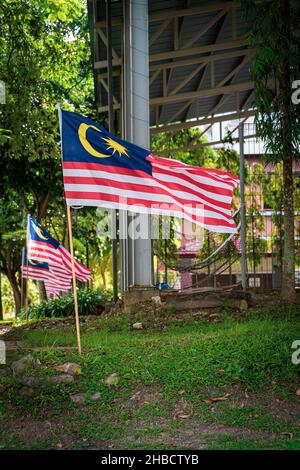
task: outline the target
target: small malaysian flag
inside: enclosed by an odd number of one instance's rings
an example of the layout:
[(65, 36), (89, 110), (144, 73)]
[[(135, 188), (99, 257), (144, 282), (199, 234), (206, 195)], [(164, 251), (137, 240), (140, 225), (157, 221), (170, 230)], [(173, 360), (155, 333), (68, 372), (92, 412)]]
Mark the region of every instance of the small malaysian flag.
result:
[[(72, 262), (70, 253), (41, 226), (33, 217), (29, 216), (28, 219), (28, 257), (30, 258), (48, 263), (50, 269), (57, 277), (59, 279), (63, 280), (72, 276)], [(74, 258), (76, 278), (81, 281), (88, 281), (91, 277), (91, 271), (75, 258)]]
[(51, 285), (57, 292), (62, 291), (68, 291), (71, 287), (71, 279), (70, 277), (63, 279), (58, 279), (54, 273), (50, 270), (48, 263), (44, 262), (40, 262), (37, 260), (27, 258), (26, 248), (23, 252), (22, 265), (22, 277), (35, 280), (42, 281), (50, 287)]

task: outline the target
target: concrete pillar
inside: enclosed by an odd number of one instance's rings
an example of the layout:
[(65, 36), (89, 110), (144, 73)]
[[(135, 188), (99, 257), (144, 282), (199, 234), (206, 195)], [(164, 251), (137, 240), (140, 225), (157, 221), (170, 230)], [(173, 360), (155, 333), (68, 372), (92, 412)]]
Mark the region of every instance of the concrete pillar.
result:
[[(123, 90), (124, 96), (124, 115), (123, 119), (124, 125), (124, 138), (144, 148), (150, 148), (149, 116), (149, 55), (148, 32), (148, 0), (129, 0), (124, 2), (124, 86)], [(127, 279), (122, 283), (126, 289), (128, 285), (145, 286), (153, 285), (152, 250), (150, 224), (151, 219), (149, 215), (128, 213), (128, 221), (133, 218), (136, 228), (135, 232), (138, 232), (138, 226), (148, 227), (147, 239), (128, 240), (127, 246), (123, 242), (122, 249), (123, 268), (126, 272), (125, 262), (127, 257), (128, 274)]]

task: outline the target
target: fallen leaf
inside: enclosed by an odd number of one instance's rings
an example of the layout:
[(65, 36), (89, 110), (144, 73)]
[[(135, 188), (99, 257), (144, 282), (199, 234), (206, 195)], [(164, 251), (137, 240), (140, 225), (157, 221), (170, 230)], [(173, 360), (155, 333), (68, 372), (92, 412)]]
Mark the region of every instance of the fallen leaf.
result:
[(221, 401), (225, 401), (233, 394), (231, 393), (226, 393), (224, 396), (220, 397), (216, 397), (206, 398), (201, 401), (205, 402), (203, 403), (210, 404)]
[(300, 387), (298, 390), (297, 388), (296, 395), (296, 396), (300, 396)]
[(185, 392), (185, 390), (181, 390), (177, 393), (180, 395), (183, 395)]
[(187, 419), (191, 416), (189, 415), (180, 414), (179, 413), (178, 418), (183, 419)]

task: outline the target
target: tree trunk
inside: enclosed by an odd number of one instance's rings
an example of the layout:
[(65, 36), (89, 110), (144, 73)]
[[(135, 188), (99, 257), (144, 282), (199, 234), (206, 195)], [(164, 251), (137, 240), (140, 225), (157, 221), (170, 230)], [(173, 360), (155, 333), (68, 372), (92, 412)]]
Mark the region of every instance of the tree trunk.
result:
[(101, 272), (101, 274), (103, 285), (103, 289), (105, 292), (107, 287), (106, 280), (106, 276), (105, 271), (103, 272)]
[(283, 197), (284, 219), (284, 236), (283, 259), (282, 284), (281, 292), (283, 300), (290, 302), (296, 301), (295, 280), (294, 227), (293, 181), (293, 146), (290, 137), (289, 130), (292, 125), (294, 125), (291, 113), (291, 82), (289, 56), (291, 52), (290, 47), (290, 0), (280, 0), (280, 7), (281, 17), (283, 18), (281, 35), (286, 47), (282, 52), (282, 57), (280, 63), (282, 74), (280, 78), (279, 92), (283, 99), (281, 107), (282, 117), (282, 127), (281, 131), (285, 144), (285, 151), (283, 157)]
[(39, 292), (40, 302), (47, 300), (47, 296), (45, 286), (43, 281), (37, 281), (38, 290)]
[(16, 278), (15, 273), (9, 273), (11, 272), (7, 273), (7, 277), (9, 281), (13, 291), (14, 300), (15, 304), (15, 316), (17, 317), (18, 313), (19, 314), (21, 307), (21, 294), (20, 290), (19, 285)]
[(3, 320), (3, 314), (2, 297), (2, 274), (0, 270), (0, 320)]
[(293, 161), (291, 157), (283, 160), (283, 178), (284, 186), (283, 190), (284, 198), (284, 235), (283, 258), (282, 287), (281, 291), (283, 299), (289, 302), (293, 302), (296, 298), (295, 283), (295, 274), (294, 270), (295, 260), (294, 249), (295, 251), (294, 240), (294, 216), (293, 193)]

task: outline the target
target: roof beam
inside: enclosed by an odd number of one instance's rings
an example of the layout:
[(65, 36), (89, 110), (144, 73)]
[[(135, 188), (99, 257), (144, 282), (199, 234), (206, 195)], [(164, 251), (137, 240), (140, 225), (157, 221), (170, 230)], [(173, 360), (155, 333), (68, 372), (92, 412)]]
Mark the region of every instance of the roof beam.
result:
[(184, 86), (198, 73), (205, 67), (205, 64), (201, 64), (195, 69), (181, 82), (172, 90), (169, 93), (169, 95), (173, 95), (175, 94)]
[[(249, 81), (247, 82), (243, 82), (220, 87), (199, 90), (168, 96), (156, 97), (150, 99), (150, 106), (154, 106), (167, 104), (199, 98), (230, 94), (237, 91), (241, 91), (252, 90), (254, 86), (254, 81)], [(100, 106), (98, 109), (99, 112), (105, 112), (108, 110), (107, 106)], [(118, 103), (114, 109), (119, 109), (119, 105)], [(184, 126), (184, 123), (181, 123), (180, 125)]]
[[(97, 32), (99, 35), (99, 36), (103, 42), (107, 49), (108, 46), (108, 43), (106, 34), (104, 32), (101, 28), (98, 28)], [(117, 60), (120, 59), (120, 58), (114, 49), (113, 47), (112, 50), (112, 57)]]
[(149, 86), (153, 85), (152, 84), (160, 74), (161, 73), (161, 69), (159, 69), (155, 71), (150, 77), (149, 82)]
[[(204, 147), (212, 146), (224, 143), (224, 141), (220, 140), (216, 141), (210, 142), (205, 142), (198, 144), (194, 144), (181, 147), (161, 150), (157, 150), (156, 149), (155, 154), (160, 155), (172, 153), (190, 151), (194, 151)], [(250, 135), (244, 136), (244, 139), (248, 139), (256, 137), (255, 133)], [(239, 137), (236, 137), (232, 138), (232, 141), (237, 142), (239, 141)]]
[[(206, 74), (208, 66), (210, 63), (212, 72), (211, 74), (211, 78), (214, 71), (214, 63), (216, 63), (212, 60), (206, 64), (199, 81), (197, 86), (197, 90), (200, 90), (204, 81)], [(227, 17), (227, 12), (226, 15), (222, 17), (222, 20), (220, 24), (217, 32), (215, 36), (214, 43), (217, 43), (220, 37), (224, 27), (225, 22)], [(192, 100), (189, 105), (185, 114), (185, 120), (187, 120), (192, 106), (193, 104), (193, 100)], [(211, 50), (207, 55), (213, 59), (214, 55), (214, 54)], [(212, 85), (211, 83), (211, 87), (212, 87), (216, 86), (214, 84)]]
[(227, 13), (227, 10), (223, 10), (216, 15), (206, 24), (204, 28), (194, 34), (182, 47), (183, 48), (188, 48), (191, 46), (199, 39), (213, 26)]
[[(175, 17), (173, 23), (173, 48), (175, 51), (179, 49), (180, 40), (184, 23), (185, 21), (185, 17), (179, 18), (180, 17)], [(163, 69), (163, 77), (167, 77), (166, 93), (164, 93), (164, 96), (168, 94), (169, 94), (169, 88), (173, 75), (174, 70), (172, 69)], [(159, 112), (159, 117), (157, 122), (156, 120), (156, 124), (159, 125), (163, 112), (163, 106), (161, 106)], [(184, 8), (189, 8), (190, 0), (186, 0), (186, 7)]]
[(239, 49), (241, 50), (227, 52), (225, 53), (215, 54), (212, 56), (205, 56), (197, 57), (185, 60), (155, 64), (150, 64), (150, 71), (160, 70), (164, 68), (171, 68), (184, 67), (197, 64), (204, 63), (208, 63), (213, 61), (216, 62), (219, 60), (225, 60), (229, 59), (248, 55), (251, 52), (247, 49)]
[[(149, 22), (157, 21), (169, 18), (180, 17), (190, 16), (207, 13), (220, 10), (226, 10), (228, 11), (232, 9), (238, 8), (238, 4), (234, 1), (222, 2), (212, 2), (210, 1), (203, 5), (199, 6), (182, 9), (174, 9), (176, 10), (169, 9), (161, 10), (156, 12), (150, 13), (149, 18)], [(118, 18), (112, 18), (112, 25), (121, 25), (123, 22), (122, 16)], [(96, 22), (96, 28), (105, 26), (105, 20), (101, 20), (103, 21)]]
[(244, 47), (248, 45), (248, 37), (243, 37), (239, 39), (223, 42), (206, 45), (192, 48), (185, 49), (181, 49), (165, 52), (153, 54), (150, 55), (150, 62), (159, 61), (169, 59), (174, 59), (191, 55), (201, 54), (214, 52), (232, 49), (240, 47)]
[[(107, 93), (109, 93), (109, 88), (107, 83), (105, 79), (99, 77), (99, 83), (103, 86)], [(117, 104), (118, 102), (115, 96), (113, 94), (113, 98), (114, 104)]]
[(151, 135), (152, 134), (164, 132), (176, 132), (179, 130), (185, 129), (202, 126), (203, 125), (212, 124), (216, 122), (221, 122), (229, 120), (240, 119), (251, 116), (255, 114), (255, 110), (249, 110), (216, 116), (207, 117), (196, 120), (192, 120), (182, 123), (173, 124), (165, 125), (158, 127), (154, 127), (150, 128)]
[[(212, 61), (226, 60), (232, 58), (244, 56), (250, 54), (250, 50), (246, 49), (241, 49), (239, 50), (226, 52), (218, 54), (214, 54), (213, 56), (208, 56), (196, 57), (189, 59), (178, 61), (174, 61), (156, 64), (150, 64), (149, 69), (151, 71), (181, 67), (203, 63), (208, 63)], [(107, 63), (106, 59), (101, 61), (95, 61), (94, 65), (94, 69), (97, 70), (107, 68)], [(121, 58), (117, 59), (113, 59), (113, 65), (115, 66), (123, 64)], [(152, 61), (152, 57), (150, 54), (150, 62)]]
[(226, 84), (229, 80), (234, 78), (241, 69), (254, 57), (254, 53), (252, 53), (247, 56), (230, 72), (218, 83), (218, 86), (222, 86)]
[(193, 100), (197, 98), (216, 96), (223, 94), (233, 93), (237, 91), (243, 91), (252, 89), (254, 86), (254, 81), (248, 81), (230, 85), (219, 87), (198, 90), (184, 93), (180, 93), (176, 95), (158, 97), (150, 99), (150, 105), (154, 105), (167, 104), (174, 103), (187, 100)]
[(150, 35), (149, 42), (149, 48), (152, 46), (165, 29), (168, 27), (172, 20), (172, 17), (164, 20), (161, 24), (155, 31), (155, 32)]

